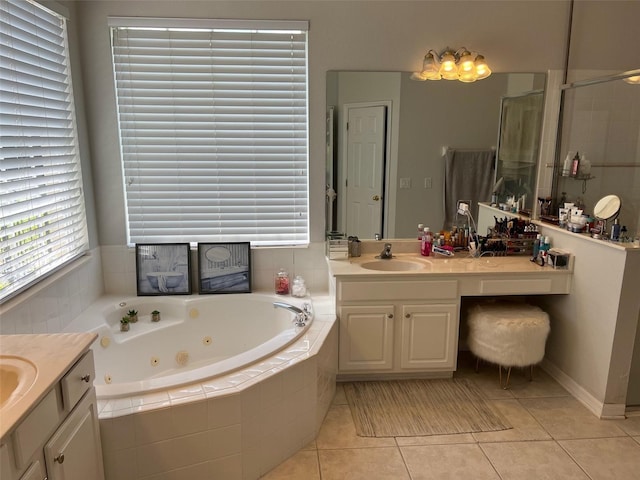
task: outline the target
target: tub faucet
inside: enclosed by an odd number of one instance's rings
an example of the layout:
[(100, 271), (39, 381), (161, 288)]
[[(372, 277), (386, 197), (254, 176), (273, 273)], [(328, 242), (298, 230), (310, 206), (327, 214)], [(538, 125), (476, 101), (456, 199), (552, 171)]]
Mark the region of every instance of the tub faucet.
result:
[(282, 308), (294, 313), (295, 313), (294, 323), (297, 327), (301, 327), (305, 326), (305, 322), (309, 319), (310, 309), (306, 304), (304, 310), (294, 305), (282, 302), (273, 302), (274, 307)]
[(391, 259), (393, 256), (391, 251), (392, 245), (391, 243), (385, 243), (382, 251), (379, 256), (380, 259)]

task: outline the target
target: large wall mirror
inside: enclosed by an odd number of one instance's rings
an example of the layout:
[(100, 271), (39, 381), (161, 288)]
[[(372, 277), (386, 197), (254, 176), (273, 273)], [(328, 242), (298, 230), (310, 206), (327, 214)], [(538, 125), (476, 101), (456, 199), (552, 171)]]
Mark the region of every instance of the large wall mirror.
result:
[[(373, 233), (379, 233), (386, 238), (410, 238), (416, 236), (416, 225), (420, 223), (439, 231), (447, 223), (443, 203), (445, 192), (445, 161), (449, 150), (464, 151), (499, 151), (501, 117), (504, 129), (505, 112), (510, 112), (510, 133), (501, 137), (511, 139), (502, 164), (498, 161), (498, 178), (495, 171), (486, 176), (489, 192), (481, 201), (490, 201), (491, 187), (506, 174), (508, 181), (501, 182), (501, 195), (523, 195), (529, 209), (535, 200), (535, 182), (538, 166), (538, 151), (543, 98), (546, 75), (542, 73), (499, 73), (471, 84), (452, 81), (411, 81), (409, 72), (376, 72), (330, 71), (327, 75), (327, 230), (373, 239)], [(519, 145), (526, 159), (520, 162)], [(476, 172), (468, 172), (467, 178), (476, 177)]]

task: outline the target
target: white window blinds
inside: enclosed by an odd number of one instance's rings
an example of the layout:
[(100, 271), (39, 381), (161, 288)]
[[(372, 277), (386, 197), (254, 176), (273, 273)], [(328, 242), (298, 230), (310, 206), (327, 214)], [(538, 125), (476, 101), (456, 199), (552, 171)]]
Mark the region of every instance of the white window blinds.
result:
[(249, 241), (254, 245), (294, 245), (308, 242), (307, 22), (194, 21), (178, 20), (172, 24), (160, 19), (111, 19), (113, 53), (128, 222), (129, 243), (160, 242)]
[(0, 279), (0, 303), (38, 279), (88, 250), (88, 243), (72, 94), (65, 18), (34, 3), (23, 0), (0, 0)]

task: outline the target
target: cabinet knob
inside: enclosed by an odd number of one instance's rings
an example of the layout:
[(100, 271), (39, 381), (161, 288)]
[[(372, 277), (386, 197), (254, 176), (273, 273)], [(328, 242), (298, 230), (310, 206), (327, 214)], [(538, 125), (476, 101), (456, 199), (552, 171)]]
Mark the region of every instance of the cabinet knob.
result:
[(64, 463), (65, 457), (63, 453), (59, 453), (54, 459), (54, 461), (60, 464)]
[(393, 314), (389, 313), (391, 314), (387, 314), (387, 316), (389, 319), (393, 319)]
[(89, 383), (91, 378), (90, 374), (86, 374), (81, 377), (81, 380), (87, 383)]
[(406, 319), (411, 318), (411, 314), (410, 313), (406, 313), (405, 316)]

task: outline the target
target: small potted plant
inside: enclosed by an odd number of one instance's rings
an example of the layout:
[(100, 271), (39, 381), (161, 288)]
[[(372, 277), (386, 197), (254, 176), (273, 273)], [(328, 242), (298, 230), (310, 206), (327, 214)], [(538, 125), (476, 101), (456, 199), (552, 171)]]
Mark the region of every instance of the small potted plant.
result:
[(136, 323), (138, 320), (138, 311), (133, 309), (128, 311), (129, 322), (132, 323)]
[(155, 310), (151, 312), (151, 318), (152, 322), (156, 322), (160, 321), (160, 312), (157, 310)]
[(125, 332), (129, 331), (130, 327), (130, 317), (128, 316), (123, 316), (120, 322), (120, 331)]

